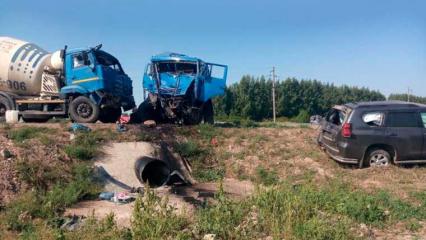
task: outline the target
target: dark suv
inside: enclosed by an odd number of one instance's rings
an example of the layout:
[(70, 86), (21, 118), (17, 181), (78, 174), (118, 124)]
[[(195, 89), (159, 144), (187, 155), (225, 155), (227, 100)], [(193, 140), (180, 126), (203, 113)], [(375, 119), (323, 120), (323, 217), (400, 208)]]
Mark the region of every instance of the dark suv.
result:
[(419, 163), (426, 162), (426, 105), (405, 102), (393, 101), (386, 101), (382, 102), (368, 102), (352, 103), (336, 106), (331, 109), (321, 121), (321, 130), (318, 137), (318, 144), (325, 149), (328, 154), (335, 160), (343, 163), (356, 164), (360, 167), (377, 166), (384, 166), (388, 165), (392, 162), (396, 164), (403, 163)]

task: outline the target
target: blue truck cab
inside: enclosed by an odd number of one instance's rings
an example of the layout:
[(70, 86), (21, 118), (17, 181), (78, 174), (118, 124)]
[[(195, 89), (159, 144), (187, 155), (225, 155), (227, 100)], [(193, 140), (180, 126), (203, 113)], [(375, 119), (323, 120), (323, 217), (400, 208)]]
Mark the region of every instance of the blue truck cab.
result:
[(143, 87), (148, 96), (138, 109), (139, 115), (135, 117), (140, 121), (151, 119), (159, 121), (167, 121), (191, 124), (196, 124), (202, 121), (212, 123), (213, 121), (213, 113), (212, 98), (224, 94), (226, 86), (226, 82), (228, 67), (224, 65), (205, 62), (198, 58), (176, 53), (163, 53), (152, 57), (150, 63), (146, 66), (143, 78)]
[(100, 50), (101, 45), (94, 48), (66, 50), (63, 53), (64, 70), (63, 85), (60, 90), (60, 97), (69, 102), (68, 113), (73, 120), (79, 122), (94, 122), (98, 120), (105, 122), (114, 122), (120, 117), (122, 110), (127, 111), (136, 107), (133, 96), (132, 81), (123, 70), (119, 61), (112, 55), (104, 51)]

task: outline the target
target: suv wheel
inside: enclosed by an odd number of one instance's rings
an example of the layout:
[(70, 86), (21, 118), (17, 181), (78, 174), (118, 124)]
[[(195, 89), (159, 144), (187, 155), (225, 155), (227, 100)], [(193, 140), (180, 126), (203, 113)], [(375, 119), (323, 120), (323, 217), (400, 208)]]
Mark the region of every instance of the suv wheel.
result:
[(368, 166), (378, 167), (382, 167), (390, 165), (391, 161), (391, 157), (389, 153), (386, 151), (381, 149), (378, 149), (370, 151), (365, 160), (365, 165)]

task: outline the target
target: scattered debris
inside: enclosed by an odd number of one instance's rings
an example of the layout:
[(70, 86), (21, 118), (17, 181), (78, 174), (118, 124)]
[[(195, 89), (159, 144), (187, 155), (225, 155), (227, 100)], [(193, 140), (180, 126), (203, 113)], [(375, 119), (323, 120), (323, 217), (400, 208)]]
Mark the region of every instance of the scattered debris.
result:
[(211, 140), (211, 145), (213, 146), (217, 146), (218, 145), (218, 141), (216, 137), (213, 137)]
[(117, 132), (126, 132), (128, 130), (125, 126), (125, 125), (119, 122), (117, 122), (117, 124), (116, 128)]
[(214, 234), (206, 234), (205, 236), (204, 234), (203, 240), (215, 240), (216, 239), (216, 235)]
[(73, 123), (70, 128), (70, 132), (71, 131), (75, 133), (78, 132), (90, 132), (91, 130), (90, 128), (84, 125), (77, 123)]
[(129, 203), (135, 200), (135, 194), (133, 194), (126, 192), (121, 192), (117, 193), (113, 192), (102, 192), (101, 194), (100, 192), (99, 199), (101, 200), (105, 200), (110, 201), (116, 203)]
[(119, 123), (122, 124), (126, 124), (130, 122), (130, 116), (126, 114), (125, 114), (121, 115), (121, 116), (119, 120)]
[(156, 122), (153, 120), (147, 120), (143, 122), (144, 126), (152, 128), (156, 127)]
[(318, 115), (314, 115), (310, 117), (310, 123), (314, 125), (319, 125), (322, 119), (322, 116)]
[(135, 200), (135, 196), (128, 194), (130, 193), (124, 192), (119, 192), (121, 193), (116, 193), (112, 199), (110, 200), (116, 203), (129, 203)]
[(7, 159), (12, 157), (13, 155), (8, 149), (4, 149), (0, 151), (0, 155), (3, 159)]
[(108, 201), (112, 199), (114, 196), (115, 195), (114, 192), (101, 192), (99, 196), (99, 199), (102, 200), (108, 200)]
[(82, 225), (83, 221), (82, 217), (74, 215), (72, 216), (62, 224), (60, 228), (65, 230), (72, 231), (76, 230), (78, 228)]

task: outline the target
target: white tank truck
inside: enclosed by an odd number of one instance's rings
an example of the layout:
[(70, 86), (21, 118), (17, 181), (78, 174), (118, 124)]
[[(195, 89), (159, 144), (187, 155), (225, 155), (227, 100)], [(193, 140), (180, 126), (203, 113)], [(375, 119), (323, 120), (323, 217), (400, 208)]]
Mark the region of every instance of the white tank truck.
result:
[(105, 122), (115, 122), (121, 114), (122, 108), (126, 111), (135, 107), (133, 96), (131, 80), (123, 71), (120, 64), (116, 58), (100, 49), (101, 45), (91, 48), (69, 50), (66, 48), (50, 53), (44, 50), (35, 44), (9, 37), (0, 37), (0, 121), (4, 120), (6, 110), (18, 110), (24, 121), (46, 121), (53, 116), (69, 117), (75, 122), (94, 122), (98, 120)]

